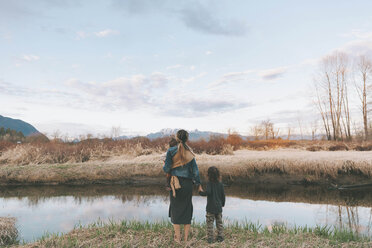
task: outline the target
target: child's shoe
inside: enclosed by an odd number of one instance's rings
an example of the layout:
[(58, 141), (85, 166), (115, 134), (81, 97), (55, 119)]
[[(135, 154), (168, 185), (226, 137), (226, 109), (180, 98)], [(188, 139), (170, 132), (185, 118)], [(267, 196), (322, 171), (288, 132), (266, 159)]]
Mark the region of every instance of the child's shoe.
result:
[(225, 239), (221, 236), (218, 236), (217, 239), (218, 242), (223, 242), (224, 240)]
[(208, 238), (208, 240), (207, 240), (209, 244), (213, 243), (213, 238)]

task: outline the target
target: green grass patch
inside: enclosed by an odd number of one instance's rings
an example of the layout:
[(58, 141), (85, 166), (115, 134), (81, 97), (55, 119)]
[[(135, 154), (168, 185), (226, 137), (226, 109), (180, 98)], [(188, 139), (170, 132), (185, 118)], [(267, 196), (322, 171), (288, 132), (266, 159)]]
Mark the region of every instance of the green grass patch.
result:
[[(112, 220), (105, 222), (100, 220), (87, 226), (76, 225), (74, 230), (67, 234), (49, 234), (45, 235), (33, 243), (27, 244), (23, 244), (24, 247), (180, 247), (173, 240), (173, 228), (171, 223), (167, 221), (154, 222), (126, 221), (128, 220), (116, 221)], [(372, 243), (369, 237), (361, 236), (347, 230), (342, 230), (327, 226), (305, 227), (290, 227), (280, 224), (273, 225), (268, 227), (260, 224), (246, 221), (241, 223), (235, 222), (224, 226), (225, 242), (210, 245), (213, 247), (279, 247), (347, 247), (371, 247)], [(189, 247), (208, 247), (206, 227), (205, 223), (201, 223), (193, 222), (188, 243)]]

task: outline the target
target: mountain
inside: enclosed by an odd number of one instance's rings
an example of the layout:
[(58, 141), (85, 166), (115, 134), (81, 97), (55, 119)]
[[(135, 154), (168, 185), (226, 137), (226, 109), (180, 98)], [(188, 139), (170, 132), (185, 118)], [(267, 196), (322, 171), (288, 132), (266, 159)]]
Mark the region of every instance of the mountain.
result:
[(17, 119), (14, 119), (0, 115), (0, 128), (2, 127), (5, 129), (10, 128), (8, 129), (16, 130), (17, 132), (21, 131), (24, 135), (25, 136), (29, 136), (35, 134), (39, 134), (39, 131), (34, 127), (30, 124), (21, 120)]
[[(189, 140), (193, 141), (195, 140), (204, 139), (207, 141), (209, 140), (210, 136), (222, 136), (226, 138), (227, 136), (227, 134), (220, 133), (207, 131), (200, 131), (196, 129), (194, 130), (187, 131), (189, 132)], [(154, 139), (164, 137), (170, 136), (176, 134), (176, 132), (180, 129), (174, 129), (166, 128), (168, 129), (163, 129), (158, 132), (148, 134), (146, 137), (150, 139)]]

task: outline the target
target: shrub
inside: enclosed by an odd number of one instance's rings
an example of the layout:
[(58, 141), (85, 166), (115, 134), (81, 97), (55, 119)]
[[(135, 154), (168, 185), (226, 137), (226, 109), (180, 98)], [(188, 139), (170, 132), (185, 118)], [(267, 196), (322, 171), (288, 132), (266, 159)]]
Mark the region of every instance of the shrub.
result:
[(328, 148), (329, 151), (339, 151), (346, 150), (346, 151), (350, 149), (344, 144), (335, 144), (337, 145), (333, 145)]

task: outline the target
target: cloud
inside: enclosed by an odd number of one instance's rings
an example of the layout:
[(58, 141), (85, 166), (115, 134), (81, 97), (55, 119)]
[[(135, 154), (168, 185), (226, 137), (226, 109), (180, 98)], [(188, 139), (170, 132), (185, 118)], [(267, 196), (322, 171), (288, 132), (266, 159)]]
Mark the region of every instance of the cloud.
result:
[[(231, 111), (251, 106), (251, 104), (244, 101), (239, 101), (235, 99), (230, 100), (214, 95), (210, 97), (202, 96), (204, 92), (188, 92), (182, 85), (172, 88), (171, 82), (189, 80), (195, 80), (195, 78), (185, 79), (173, 78), (157, 71), (147, 76), (143, 75), (134, 75), (130, 77), (122, 77), (112, 80), (100, 83), (96, 82), (83, 82), (77, 79), (71, 79), (64, 83), (72, 90), (80, 95), (79, 98), (89, 103), (85, 104), (95, 108), (96, 106), (108, 110), (126, 109), (132, 111), (139, 109), (151, 109), (152, 112), (170, 116), (178, 116), (182, 111), (182, 116), (191, 117)], [(201, 74), (195, 77), (201, 77), (205, 74)]]
[(181, 20), (184, 25), (193, 30), (207, 34), (230, 36), (242, 36), (246, 35), (249, 29), (247, 24), (243, 21), (235, 18), (225, 19), (219, 17), (217, 13), (212, 11), (213, 10), (210, 6), (206, 7), (206, 3), (202, 4), (202, 1), (182, 1), (160, 0), (154, 0), (150, 1), (146, 0), (126, 0), (128, 1), (113, 0), (113, 8), (123, 10), (128, 14), (154, 14), (167, 15)]
[(246, 80), (248, 79), (248, 75), (249, 75), (255, 72), (255, 70), (248, 70), (244, 71), (238, 72), (233, 72), (227, 73), (223, 75), (216, 81), (210, 84), (209, 87), (212, 88), (239, 81)]
[(181, 19), (187, 27), (191, 28), (198, 31), (209, 34), (231, 36), (244, 36), (248, 31), (248, 27), (244, 21), (235, 19), (224, 20), (217, 17), (216, 13), (212, 13), (209, 9), (202, 5), (197, 3), (191, 4), (179, 11)]
[(35, 55), (30, 54), (28, 55), (24, 55), (21, 57), (21, 61), (22, 60), (29, 62), (36, 61), (40, 59), (40, 57)]
[(353, 39), (348, 42), (334, 50), (334, 51), (338, 51), (343, 52), (348, 54), (352, 57), (362, 55), (372, 56), (372, 32), (365, 31), (359, 30), (352, 30), (350, 33), (342, 34), (343, 37), (350, 37)]
[(207, 115), (211, 114), (227, 112), (232, 111), (239, 109), (253, 106), (253, 104), (244, 102), (237, 102), (233, 101), (199, 98), (187, 97), (172, 103), (168, 108), (162, 109), (163, 113), (167, 115), (175, 116), (192, 117), (198, 117)]
[(88, 101), (98, 104), (103, 108), (114, 109), (124, 108), (131, 110), (149, 106), (156, 100), (154, 93), (158, 90), (165, 87), (168, 83), (169, 79), (166, 75), (158, 72), (154, 72), (150, 76), (138, 75), (134, 75), (130, 77), (122, 77), (101, 83), (93, 82), (85, 82), (75, 79), (71, 79), (65, 82), (66, 85), (76, 90), (80, 90), (80, 94), (86, 96)]
[(205, 53), (207, 56), (212, 54), (212, 52), (210, 51), (206, 51)]
[(276, 68), (265, 70), (260, 71), (259, 74), (263, 80), (273, 80), (278, 78), (282, 76), (287, 72), (288, 68), (289, 67), (280, 67)]
[(106, 29), (107, 30), (103, 30), (98, 32), (94, 32), (94, 35), (98, 37), (105, 37), (113, 35), (118, 35), (120, 32), (116, 30)]
[(18, 85), (0, 80), (0, 94), (16, 96), (25, 97), (35, 99), (35, 96), (38, 96), (37, 99), (51, 99), (51, 97), (54, 101), (56, 98), (65, 99), (69, 99), (76, 98), (78, 94), (75, 94), (64, 91), (53, 89), (37, 89), (36, 87), (30, 88)]

